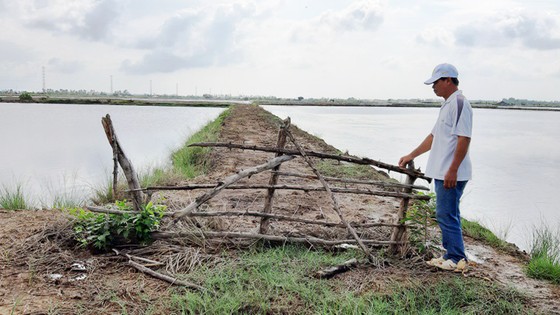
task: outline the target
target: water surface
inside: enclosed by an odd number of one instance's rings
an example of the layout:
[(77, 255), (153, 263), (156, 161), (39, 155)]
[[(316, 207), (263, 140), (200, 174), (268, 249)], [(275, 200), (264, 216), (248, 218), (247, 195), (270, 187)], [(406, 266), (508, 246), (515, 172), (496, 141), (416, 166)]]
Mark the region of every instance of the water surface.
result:
[[(465, 218), (479, 221), (500, 236), (525, 249), (529, 248), (531, 233), (535, 226), (546, 224), (553, 227), (560, 227), (560, 213), (556, 198), (558, 192), (557, 181), (560, 176), (560, 147), (558, 143), (560, 112), (527, 111), (484, 109), (474, 109), (474, 123), (470, 154), (473, 165), (473, 179), (467, 185), (461, 205), (461, 212)], [(265, 106), (266, 109), (283, 119), (290, 115), (293, 123), (342, 150), (348, 150), (351, 154), (383, 161), (392, 164), (397, 164), (400, 157), (410, 152), (429, 134), (438, 114), (438, 108), (322, 107)], [(417, 166), (424, 170), (427, 160), (427, 153), (415, 160)], [(399, 174), (391, 173), (394, 178), (405, 180)], [(416, 183), (427, 184), (421, 180)]]
[(222, 108), (173, 107), (138, 106), (87, 105), (25, 104), (14, 104), (0, 103), (0, 142), (2, 149), (0, 156), (0, 187), (12, 187), (22, 185), (27, 196), (37, 205), (49, 205), (53, 198), (64, 192), (72, 198), (81, 198), (91, 193), (92, 188), (102, 185), (111, 178), (112, 166), (112, 151), (101, 124), (101, 117), (110, 114), (119, 140), (125, 152), (138, 171), (168, 163), (170, 153), (182, 145), (189, 136), (222, 112)]

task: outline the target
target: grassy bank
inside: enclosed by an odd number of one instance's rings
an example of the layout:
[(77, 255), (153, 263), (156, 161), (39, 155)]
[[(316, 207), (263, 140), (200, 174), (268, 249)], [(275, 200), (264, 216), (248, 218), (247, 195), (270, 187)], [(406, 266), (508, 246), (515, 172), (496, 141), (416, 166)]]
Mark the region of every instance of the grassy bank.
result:
[(207, 172), (211, 166), (212, 160), (209, 156), (212, 149), (210, 148), (194, 147), (188, 147), (190, 144), (200, 142), (213, 142), (217, 141), (222, 126), (224, 121), (231, 113), (231, 109), (228, 109), (223, 112), (213, 121), (204, 126), (203, 128), (191, 136), (186, 142), (183, 147), (173, 153), (171, 157), (173, 167), (173, 171), (178, 173), (187, 178), (193, 178)]
[(508, 251), (514, 251), (517, 249), (514, 245), (507, 242), (501, 239), (497, 236), (491, 231), (479, 223), (475, 221), (470, 221), (466, 219), (462, 218), (461, 221), (462, 227), (464, 234), (468, 236), (483, 242), (497, 249)]
[(225, 257), (215, 264), (201, 265), (183, 277), (189, 280), (204, 285), (210, 292), (203, 293), (175, 290), (171, 297), (171, 311), (183, 314), (364, 314), (523, 314), (530, 312), (524, 307), (525, 298), (517, 292), (495, 286), (479, 280), (466, 278), (459, 275), (435, 280), (420, 279), (403, 282), (392, 282), (382, 289), (375, 289), (375, 284), (364, 280), (362, 284), (350, 285), (342, 277), (329, 280), (322, 280), (311, 277), (315, 272), (329, 266), (341, 263), (357, 254), (350, 252), (339, 254), (313, 250), (297, 246), (288, 246), (269, 249), (261, 248), (242, 253), (236, 257)]

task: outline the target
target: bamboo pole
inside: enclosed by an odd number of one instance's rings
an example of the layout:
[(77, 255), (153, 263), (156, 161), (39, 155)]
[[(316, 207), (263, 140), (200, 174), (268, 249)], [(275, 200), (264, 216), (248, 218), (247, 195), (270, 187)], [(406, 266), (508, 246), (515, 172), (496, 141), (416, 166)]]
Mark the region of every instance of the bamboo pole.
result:
[[(365, 165), (371, 165), (392, 171), (409, 175), (426, 180), (430, 183), (432, 179), (426, 176), (418, 170), (401, 169), (399, 166), (389, 164), (367, 158), (358, 158), (350, 156), (346, 156), (310, 151), (305, 151), (305, 155), (321, 158), (342, 161)], [(188, 146), (209, 147), (223, 147), (233, 149), (251, 150), (269, 152), (278, 152), (289, 155), (302, 155), (302, 153), (296, 150), (282, 149), (271, 147), (264, 147), (252, 145), (248, 145), (229, 143), (216, 143), (203, 142), (199, 143), (193, 143)]]
[[(337, 182), (357, 184), (371, 185), (384, 187), (407, 188), (411, 188), (421, 190), (429, 191), (431, 189), (424, 186), (414, 185), (410, 185), (399, 183), (395, 183), (383, 181), (369, 180), (352, 179), (346, 178), (338, 178), (334, 177), (324, 176), (325, 180), (329, 182)], [(289, 172), (277, 172), (279, 175), (284, 176), (295, 177), (309, 179), (318, 179), (317, 176), (309, 174), (305, 174)]]
[[(276, 214), (259, 212), (237, 211), (215, 211), (213, 212), (193, 212), (187, 215), (193, 217), (206, 217), (229, 216), (249, 216), (262, 217), (284, 221), (297, 222), (301, 223), (317, 225), (321, 225), (329, 227), (339, 227), (344, 228), (347, 226), (342, 223), (336, 222), (330, 222), (315, 220), (305, 219), (294, 217)], [(350, 223), (351, 226), (360, 228), (379, 227), (383, 226), (386, 227), (397, 227), (402, 225), (400, 224), (376, 222), (374, 223)]]
[[(315, 245), (330, 246), (345, 244), (352, 244), (357, 242), (356, 239), (334, 240), (326, 240), (310, 236), (304, 237), (290, 237), (252, 233), (226, 232), (198, 231), (185, 231), (181, 232), (156, 232), (152, 233), (152, 238), (156, 240), (160, 240), (180, 237), (181, 238), (185, 238), (194, 237), (206, 239), (219, 238), (242, 238), (263, 240), (287, 243), (307, 243)], [(375, 246), (384, 246), (394, 244), (392, 241), (387, 241), (367, 240), (365, 239), (360, 242)]]
[(133, 166), (129, 159), (126, 156), (119, 142), (113, 126), (112, 121), (108, 113), (105, 117), (102, 117), (102, 124), (104, 128), (107, 138), (114, 151), (113, 156), (117, 156), (118, 161), (122, 168), (128, 183), (129, 188), (131, 191), (132, 199), (134, 206), (135, 210), (139, 211), (141, 209), (142, 201), (142, 193), (137, 174), (135, 171)]
[(317, 177), (321, 183), (324, 187), (331, 199), (333, 203), (333, 208), (338, 215), (341, 221), (346, 227), (347, 229), (357, 242), (358, 244), (365, 253), (366, 257), (370, 258), (370, 253), (368, 249), (362, 241), (357, 234), (355, 230), (345, 219), (340, 210), (337, 198), (336, 198), (328, 184), (323, 177), (320, 172), (316, 169), (311, 160), (306, 153), (298, 143), (293, 136), (289, 130), (286, 130), (287, 135), (298, 150), (301, 155)]
[[(331, 187), (331, 191), (338, 193), (346, 193), (355, 194), (372, 195), (388, 197), (403, 198), (426, 200), (430, 200), (429, 196), (398, 192), (377, 190), (347, 188)], [(316, 191), (326, 191), (325, 186), (310, 186), (288, 185), (272, 185), (247, 184), (245, 185), (231, 185), (223, 189), (239, 190), (256, 189), (291, 190), (298, 190), (307, 192)], [(145, 191), (164, 190), (187, 190), (208, 189), (216, 187), (214, 184), (192, 184), (191, 185), (181, 186), (161, 186), (147, 187)]]
[(224, 181), (218, 184), (214, 189), (199, 196), (193, 202), (183, 209), (174, 213), (172, 222), (169, 224), (175, 224), (184, 216), (194, 211), (200, 206), (215, 196), (225, 188), (242, 179), (272, 168), (282, 163), (293, 159), (295, 156), (287, 155), (283, 155), (270, 160), (266, 163), (241, 171), (224, 179)]
[[(410, 198), (405, 197), (401, 200), (401, 204), (398, 212), (397, 213), (397, 219), (396, 223), (401, 223), (405, 217), (408, 209)], [(402, 241), (406, 234), (406, 224), (398, 227), (394, 227), (391, 237), (391, 241), (397, 242)], [(407, 176), (406, 184), (412, 185), (417, 178), (412, 176)], [(397, 244), (393, 244), (390, 249), (393, 253), (397, 253), (401, 248)], [(410, 161), (407, 166), (408, 169), (414, 169), (414, 161)], [(404, 193), (409, 194), (412, 192), (412, 188), (404, 188), (403, 191)]]
[[(308, 224), (321, 225), (329, 227), (338, 227), (345, 228), (346, 226), (342, 223), (305, 219), (295, 217), (276, 214), (259, 212), (239, 211), (212, 211), (210, 212), (192, 212), (186, 215), (189, 217), (209, 217), (232, 216), (251, 216), (286, 221), (303, 223)], [(362, 228), (379, 227), (398, 227), (403, 224), (399, 224), (378, 222), (372, 223), (349, 223), (354, 227)], [(86, 208), (92, 212), (101, 213), (122, 215), (131, 213), (129, 211), (125, 211), (109, 209), (87, 206)], [(174, 212), (165, 212), (163, 216), (172, 216)]]
[[(269, 186), (273, 186), (268, 188), (267, 189), (267, 196), (266, 194), (263, 210), (264, 213), (271, 213), (272, 211), (273, 199), (275, 191), (274, 186), (277, 185), (279, 175), (277, 173), (280, 167), (280, 164), (272, 169), (273, 172), (269, 180)], [(280, 128), (278, 135), (277, 143), (276, 147), (279, 149), (283, 149), (286, 143), (286, 131), (289, 127), (291, 122), (289, 117), (284, 120), (282, 125)], [(268, 230), (269, 225), (269, 221), (267, 217), (262, 217), (261, 220), (259, 230), (261, 234), (266, 234)], [(282, 153), (276, 153), (275, 156), (278, 157), (284, 154)]]

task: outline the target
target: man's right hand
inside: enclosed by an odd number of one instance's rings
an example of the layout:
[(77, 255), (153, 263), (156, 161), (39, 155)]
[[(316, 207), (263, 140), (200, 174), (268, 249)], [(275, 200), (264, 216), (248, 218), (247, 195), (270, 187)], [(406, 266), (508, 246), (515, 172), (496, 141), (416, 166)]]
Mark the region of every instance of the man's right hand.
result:
[(411, 155), (407, 155), (402, 157), (401, 157), (399, 161), (399, 167), (405, 169), (408, 163), (413, 160), (413, 157)]

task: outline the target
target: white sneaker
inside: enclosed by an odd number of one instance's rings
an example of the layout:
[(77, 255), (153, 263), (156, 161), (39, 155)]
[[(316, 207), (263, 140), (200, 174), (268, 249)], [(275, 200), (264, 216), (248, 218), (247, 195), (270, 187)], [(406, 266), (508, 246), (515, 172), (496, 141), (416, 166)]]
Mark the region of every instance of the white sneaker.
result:
[(467, 263), (465, 259), (461, 259), (459, 262), (455, 263), (450, 259), (442, 261), (440, 260), (434, 263), (432, 266), (448, 271), (460, 272), (464, 271), (467, 267)]
[(428, 261), (426, 261), (426, 264), (430, 266), (436, 267), (438, 266), (446, 260), (442, 257), (436, 258), (434, 258)]
[(436, 267), (445, 270), (449, 271), (453, 271), (457, 269), (457, 264), (455, 263), (450, 259), (448, 259), (435, 266)]

